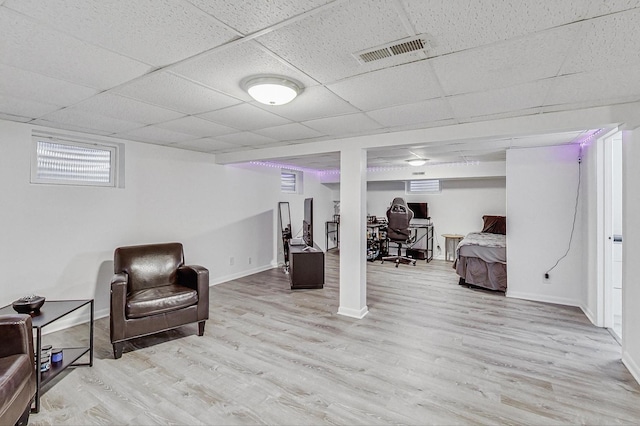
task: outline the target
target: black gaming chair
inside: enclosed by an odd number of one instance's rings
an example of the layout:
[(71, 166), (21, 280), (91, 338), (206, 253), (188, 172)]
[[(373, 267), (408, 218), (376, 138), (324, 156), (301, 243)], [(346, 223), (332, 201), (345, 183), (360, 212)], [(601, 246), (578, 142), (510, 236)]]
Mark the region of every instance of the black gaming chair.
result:
[(400, 262), (416, 264), (416, 260), (401, 254), (402, 244), (407, 244), (410, 242), (411, 234), (409, 227), (414, 214), (408, 207), (403, 198), (397, 197), (393, 201), (386, 214), (388, 220), (387, 237), (389, 241), (394, 242), (398, 244), (398, 254), (395, 256), (386, 256), (382, 258), (382, 264), (386, 260), (394, 260), (397, 268)]

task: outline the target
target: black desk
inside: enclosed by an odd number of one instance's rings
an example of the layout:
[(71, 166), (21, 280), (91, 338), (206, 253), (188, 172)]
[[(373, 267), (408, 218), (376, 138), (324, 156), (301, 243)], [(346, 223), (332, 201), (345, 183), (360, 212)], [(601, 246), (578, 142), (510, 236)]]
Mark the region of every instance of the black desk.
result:
[(289, 277), (291, 289), (319, 289), (323, 288), (324, 280), (324, 253), (315, 243), (312, 250), (311, 247), (305, 250), (305, 246), (299, 246), (289, 245)]
[[(94, 302), (92, 298), (88, 300), (45, 301), (38, 315), (32, 314), (32, 328), (36, 330), (35, 364), (37, 373), (36, 384), (35, 406), (32, 410), (32, 412), (38, 413), (40, 409), (40, 399), (42, 387), (52, 380), (69, 366), (92, 366), (93, 362), (93, 344)], [(59, 363), (51, 363), (51, 368), (45, 372), (40, 372), (40, 368), (42, 341), (42, 328), (79, 309), (90, 304), (90, 327), (89, 346), (76, 348), (63, 348), (63, 361)], [(0, 315), (17, 313), (10, 304), (0, 309)], [(74, 364), (77, 360), (87, 353), (89, 354), (89, 362)]]

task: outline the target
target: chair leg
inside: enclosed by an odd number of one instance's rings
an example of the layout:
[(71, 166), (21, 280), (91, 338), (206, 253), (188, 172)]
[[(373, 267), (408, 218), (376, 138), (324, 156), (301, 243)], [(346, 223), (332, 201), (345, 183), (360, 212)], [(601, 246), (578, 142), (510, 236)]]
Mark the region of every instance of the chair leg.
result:
[(198, 336), (203, 336), (205, 327), (205, 321), (202, 321), (198, 322)]
[(114, 359), (118, 359), (121, 358), (123, 351), (123, 342), (119, 342), (117, 343), (113, 343), (113, 347)]

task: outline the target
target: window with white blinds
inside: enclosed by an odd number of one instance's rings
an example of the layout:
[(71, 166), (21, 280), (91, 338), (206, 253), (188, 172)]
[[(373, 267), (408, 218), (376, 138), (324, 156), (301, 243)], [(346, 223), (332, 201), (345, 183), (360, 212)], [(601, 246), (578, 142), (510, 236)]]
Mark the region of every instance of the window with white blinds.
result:
[(441, 189), (440, 180), (436, 179), (429, 180), (414, 180), (406, 182), (406, 194), (414, 194), (418, 193), (422, 194), (427, 193), (440, 193)]
[(54, 140), (34, 137), (34, 144), (35, 151), (33, 156), (31, 176), (32, 183), (64, 184), (75, 185), (108, 186), (116, 186), (115, 177), (117, 150), (116, 146)]
[(297, 171), (289, 170), (285, 169), (281, 169), (281, 192), (285, 193), (289, 193), (296, 194), (301, 193), (301, 189), (302, 179), (301, 172)]

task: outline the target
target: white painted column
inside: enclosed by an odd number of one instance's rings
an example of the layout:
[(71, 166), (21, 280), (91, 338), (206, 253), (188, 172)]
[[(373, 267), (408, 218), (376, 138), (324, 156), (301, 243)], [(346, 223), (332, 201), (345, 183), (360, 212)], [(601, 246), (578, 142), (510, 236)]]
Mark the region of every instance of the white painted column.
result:
[(366, 176), (367, 154), (365, 150), (356, 147), (341, 149), (340, 204), (340, 303), (338, 314), (356, 318), (363, 318), (368, 312), (366, 301)]

